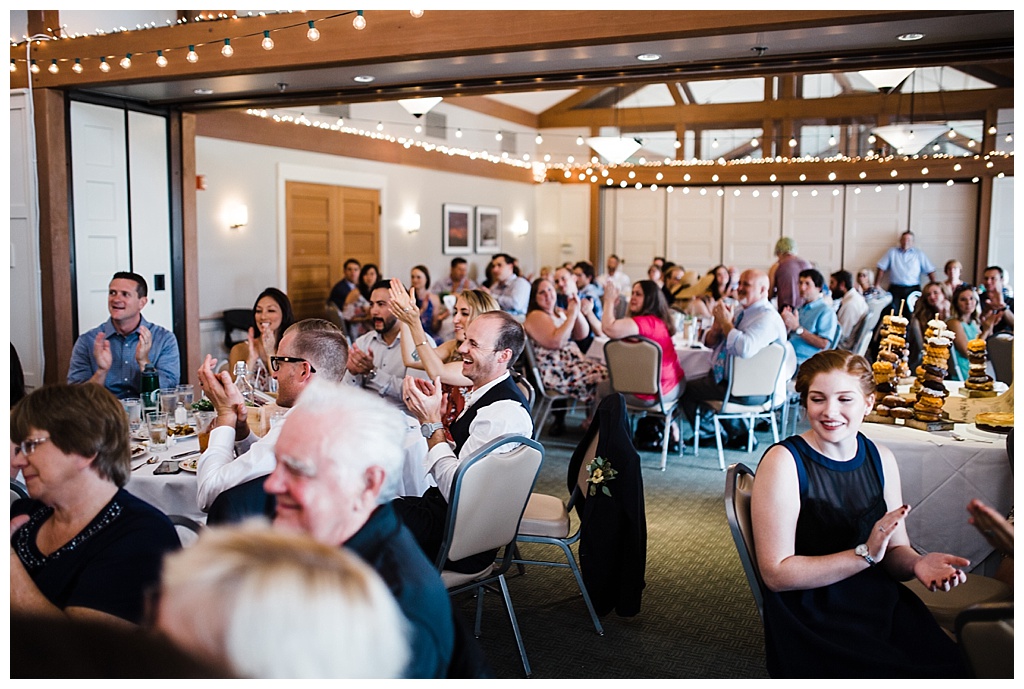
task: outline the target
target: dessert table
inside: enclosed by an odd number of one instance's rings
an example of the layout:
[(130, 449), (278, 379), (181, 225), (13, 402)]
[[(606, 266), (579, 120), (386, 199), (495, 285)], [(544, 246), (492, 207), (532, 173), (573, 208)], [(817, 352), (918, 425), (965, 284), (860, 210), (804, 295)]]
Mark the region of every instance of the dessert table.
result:
[(969, 559), (974, 570), (995, 550), (969, 522), (966, 507), (971, 499), (978, 498), (1003, 514), (1008, 514), (1013, 505), (1013, 477), (1007, 454), (1006, 435), (979, 431), (973, 424), (956, 424), (952, 432), (929, 432), (899, 425), (864, 423), (861, 430), (868, 438), (889, 448), (895, 456), (900, 472), (903, 500), (912, 507), (907, 519), (907, 528), (912, 544), (920, 550), (949, 552)]

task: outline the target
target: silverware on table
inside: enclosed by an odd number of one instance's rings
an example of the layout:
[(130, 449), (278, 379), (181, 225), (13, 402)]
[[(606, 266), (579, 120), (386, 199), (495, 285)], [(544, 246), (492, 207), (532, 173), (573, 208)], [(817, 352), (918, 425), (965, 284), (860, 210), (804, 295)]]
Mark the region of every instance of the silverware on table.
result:
[(955, 432), (951, 431), (950, 436), (955, 440), (960, 442), (969, 441), (982, 443), (993, 444), (993, 441), (985, 439), (970, 437), (972, 438), (965, 437)]
[(191, 456), (197, 454), (201, 454), (199, 449), (194, 450), (174, 455), (170, 458), (175, 460), (180, 459)]
[(131, 471), (134, 471), (148, 464), (156, 464), (159, 460), (159, 456), (153, 455), (145, 461), (132, 468)]

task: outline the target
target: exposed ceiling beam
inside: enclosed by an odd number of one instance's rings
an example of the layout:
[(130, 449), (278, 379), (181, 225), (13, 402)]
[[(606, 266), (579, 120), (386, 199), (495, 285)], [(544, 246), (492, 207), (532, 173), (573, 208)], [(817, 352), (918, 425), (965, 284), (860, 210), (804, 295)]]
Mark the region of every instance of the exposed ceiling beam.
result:
[(999, 88), (1013, 88), (1014, 84), (1012, 69), (1008, 72), (1001, 69), (1006, 67), (1003, 65), (963, 65), (956, 68), (969, 75), (987, 82)]
[(574, 109), (578, 106), (591, 100), (599, 95), (605, 89), (602, 87), (585, 87), (579, 89), (576, 93), (565, 98), (541, 113), (540, 116), (551, 114), (563, 113)]
[(480, 96), (467, 96), (447, 99), (445, 103), (534, 129), (539, 129), (539, 116), (533, 113), (497, 100)]

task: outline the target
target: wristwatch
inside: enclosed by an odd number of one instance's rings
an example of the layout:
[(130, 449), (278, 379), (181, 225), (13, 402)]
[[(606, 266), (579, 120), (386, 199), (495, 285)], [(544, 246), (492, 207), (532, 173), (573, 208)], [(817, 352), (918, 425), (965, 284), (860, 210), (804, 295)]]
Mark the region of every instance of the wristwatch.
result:
[(375, 377), (377, 373), (377, 369), (373, 367), (370, 371), (365, 374), (364, 375), (366, 380), (373, 380)]
[(797, 328), (794, 332), (797, 336), (802, 336), (802, 335), (805, 331), (805, 330), (802, 326)]
[(443, 428), (443, 423), (439, 422), (435, 422), (431, 423), (424, 423), (419, 427), (424, 438), (429, 438), (438, 430)]
[(854, 551), (856, 555), (861, 557), (870, 565), (868, 566), (874, 567), (877, 563), (870, 555), (866, 544), (861, 544), (857, 546)]

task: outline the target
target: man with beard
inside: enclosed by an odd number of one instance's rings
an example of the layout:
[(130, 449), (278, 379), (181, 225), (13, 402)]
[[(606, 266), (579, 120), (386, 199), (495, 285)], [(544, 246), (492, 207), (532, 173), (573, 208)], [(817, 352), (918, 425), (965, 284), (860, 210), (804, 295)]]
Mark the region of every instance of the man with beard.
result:
[(370, 312), (373, 330), (360, 336), (350, 347), (346, 373), (343, 380), (344, 384), (362, 388), (377, 394), (405, 412), (402, 387), (407, 370), (403, 360), (400, 343), (400, 328), (397, 320), (392, 314), (389, 307), (390, 291), (390, 278), (377, 281), (372, 290)]

